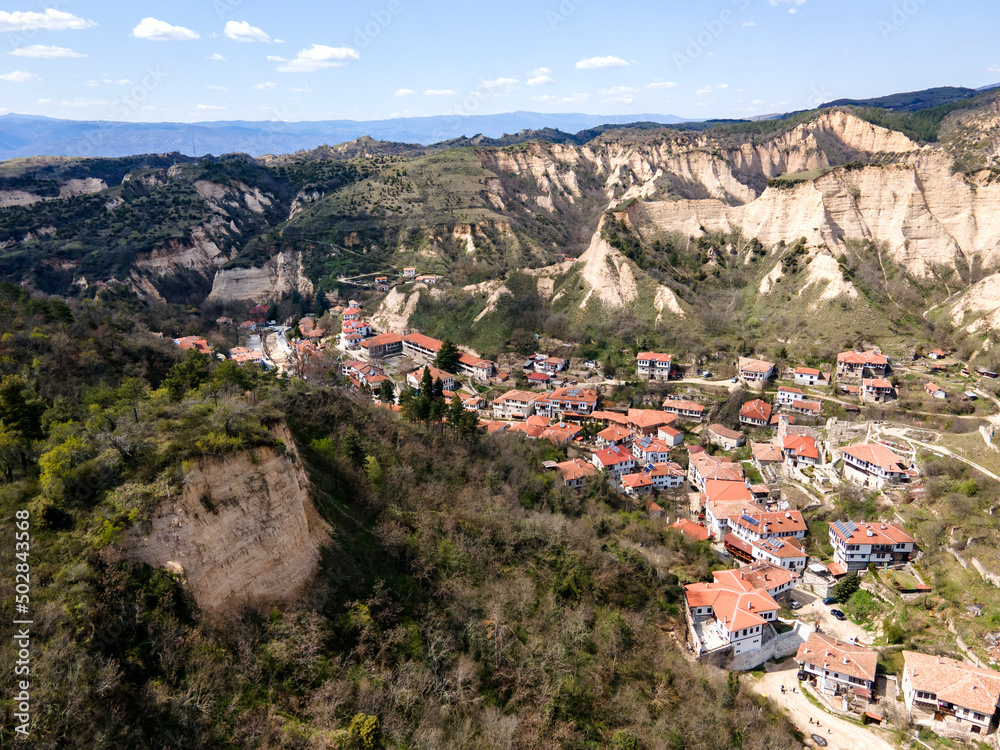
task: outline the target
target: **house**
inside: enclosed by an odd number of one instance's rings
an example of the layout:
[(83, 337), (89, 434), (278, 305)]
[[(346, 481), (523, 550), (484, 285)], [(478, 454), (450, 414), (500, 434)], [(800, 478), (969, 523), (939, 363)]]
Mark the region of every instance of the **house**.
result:
[(783, 539), (791, 538), (800, 539), (805, 537), (807, 530), (807, 526), (801, 513), (793, 510), (766, 512), (758, 510), (750, 513), (742, 513), (737, 517), (731, 518), (729, 524), (735, 534), (746, 541), (751, 542), (760, 540)]
[(798, 585), (799, 577), (787, 569), (762, 561), (757, 561), (736, 569), (721, 570), (713, 572), (713, 577), (716, 582), (747, 590), (761, 589), (767, 592), (776, 601)]
[(798, 540), (794, 538), (775, 538), (757, 540), (750, 542), (750, 553), (753, 560), (765, 562), (792, 572), (798, 575), (802, 575), (808, 563), (808, 556)]
[(685, 586), (685, 596), (691, 633), (697, 655), (731, 649), (734, 655), (761, 649), (766, 633), (776, 619), (779, 605), (763, 588), (754, 588), (749, 590), (745, 580), (730, 575), (709, 583), (694, 583)]
[(642, 465), (661, 463), (669, 461), (670, 457), (669, 453), (670, 446), (657, 438), (649, 437), (644, 437), (636, 440), (632, 444), (632, 453)]
[(902, 684), (904, 701), (913, 723), (931, 728), (938, 733), (969, 736), (973, 735), (984, 736), (995, 730), (997, 708), (1000, 701), (1000, 673), (946, 657), (903, 651), (904, 664)]
[(404, 267), (402, 275), (406, 278), (415, 278), (417, 274), (416, 273), (416, 267)]
[(255, 332), (258, 324), (254, 321), (248, 320), (244, 320), (240, 325), (240, 329), (244, 331), (251, 332)]
[(637, 354), (637, 374), (640, 379), (653, 380), (665, 382), (670, 379), (672, 367), (672, 354), (664, 354), (649, 352), (645, 352)]
[(193, 350), (201, 354), (211, 355), (211, 349), (206, 340), (197, 336), (188, 336), (174, 339), (174, 343), (182, 350)]
[(223, 325), (228, 326), (232, 325), (233, 321), (231, 317), (222, 316), (216, 319), (216, 323), (219, 325)]
[(776, 403), (780, 406), (789, 406), (793, 404), (797, 401), (805, 400), (805, 395), (803, 391), (797, 388), (783, 386), (778, 389), (775, 399)]
[(620, 477), (620, 482), (621, 488), (624, 494), (630, 497), (645, 494), (650, 494), (654, 487), (652, 478), (645, 472), (639, 472)]
[(808, 435), (786, 435), (781, 442), (786, 462), (791, 466), (800, 467), (805, 465), (814, 466), (822, 463), (819, 449), (814, 438)]
[(361, 345), (362, 349), (366, 349), (369, 358), (374, 360), (383, 359), (391, 355), (403, 353), (403, 337), (394, 333), (385, 333), (366, 340)]
[(837, 359), (837, 379), (846, 378), (880, 377), (885, 375), (888, 367), (888, 360), (879, 350), (875, 349), (862, 352), (852, 351), (839, 353)]
[(540, 372), (532, 372), (528, 374), (526, 378), (530, 386), (543, 386), (549, 383), (551, 379), (548, 374)]
[(743, 404), (740, 411), (739, 418), (740, 423), (755, 428), (765, 428), (769, 426), (771, 418), (772, 408), (770, 404), (760, 399), (755, 399)]
[(654, 486), (657, 490), (673, 489), (677, 489), (683, 486), (686, 476), (686, 472), (679, 464), (668, 461), (654, 463), (651, 469), (648, 464), (644, 469), (649, 475), (653, 482)]
[(932, 382), (927, 382), (924, 386), (925, 391), (934, 398), (941, 399), (947, 399), (947, 393), (943, 388)]
[(726, 450), (733, 450), (745, 444), (746, 438), (742, 433), (728, 428), (720, 424), (715, 423), (709, 426), (706, 432), (708, 439), (711, 443), (719, 446)]
[(900, 524), (888, 523), (874, 523), (843, 521), (829, 522), (830, 530), (829, 538), (834, 550), (834, 561), (845, 567), (848, 572), (867, 569), (870, 564), (882, 565), (908, 561), (913, 555), (915, 544), (914, 539), (904, 532)]
[(861, 443), (841, 449), (844, 462), (843, 470), (844, 478), (858, 483), (864, 486), (880, 489), (886, 486), (907, 481), (914, 473), (907, 465), (905, 460), (885, 446), (878, 443)]
[(563, 419), (569, 416), (583, 417), (591, 415), (595, 410), (599, 395), (593, 390), (572, 386), (568, 387), (564, 386), (537, 397), (536, 412), (558, 419)]
[(668, 413), (676, 415), (679, 419), (683, 419), (688, 421), (699, 422), (703, 421), (706, 407), (695, 402), (672, 398), (667, 398), (663, 403), (663, 410)]
[(589, 478), (596, 476), (597, 472), (596, 468), (591, 464), (581, 459), (575, 459), (556, 464), (556, 468), (560, 473), (565, 486), (571, 488), (576, 488), (583, 487)]
[(592, 462), (598, 470), (607, 472), (617, 478), (633, 470), (636, 466), (636, 461), (630, 452), (625, 447), (615, 446), (594, 452)]
[(462, 396), (461, 399), (463, 408), (469, 411), (476, 412), (486, 408), (486, 400), (479, 394)]
[(426, 274), (415, 277), (415, 282), (419, 283), (423, 283), (430, 286), (435, 285), (441, 277), (436, 275), (430, 274)]
[(707, 541), (711, 535), (708, 529), (703, 525), (694, 522), (685, 518), (680, 518), (670, 526), (683, 535), (691, 539), (698, 541)]
[(853, 694), (870, 699), (873, 695), (878, 655), (876, 651), (856, 644), (842, 641), (825, 634), (813, 632), (799, 648), (795, 659), (817, 688), (827, 695)]
[(343, 321), (347, 322), (352, 321), (358, 320), (361, 316), (361, 312), (360, 308), (356, 307), (349, 307), (343, 311), (342, 315)]
[(755, 501), (745, 481), (710, 479), (705, 482), (702, 497), (705, 509), (706, 523), (718, 539), (723, 540), (731, 530), (733, 520), (745, 514), (762, 512), (763, 508)]
[(944, 359), (947, 356), (945, 352), (939, 348), (931, 351), (926, 354), (927, 358), (934, 360)]
[(774, 363), (756, 359), (744, 357), (740, 357), (738, 361), (738, 375), (740, 380), (745, 384), (749, 386), (763, 383), (769, 380), (774, 374)]
[(631, 442), (634, 434), (628, 429), (613, 425), (599, 432), (596, 437), (596, 442), (599, 447), (606, 447), (619, 446)]
[[(370, 322), (357, 320), (359, 321), (350, 321), (345, 323), (342, 329), (343, 333), (355, 333), (364, 338), (370, 337), (373, 332)], [(304, 336), (312, 338), (318, 338), (323, 336), (324, 330), (309, 326), (308, 330), (301, 328)]]
[(571, 423), (561, 422), (556, 424), (547, 426), (543, 431), (540, 437), (549, 440), (555, 444), (560, 445), (568, 444), (578, 437), (581, 431), (580, 425)]
[(890, 381), (878, 378), (862, 378), (861, 393), (862, 401), (874, 403), (883, 403), (893, 397), (893, 387)]
[(414, 388), (419, 389), (424, 375), (425, 370), (429, 370), (432, 384), (440, 380), (444, 390), (449, 391), (456, 391), (456, 376), (432, 366), (428, 366), (412, 372), (407, 375), (406, 380), (407, 384)]
[(474, 379), (481, 382), (485, 382), (496, 375), (495, 363), (463, 352), (459, 354), (458, 362), (460, 370)]
[(376, 276), (374, 280), (374, 285), (377, 290), (382, 291), (389, 291), (388, 276)]
[(534, 361), (534, 368), (536, 372), (552, 375), (568, 369), (570, 364), (569, 360), (558, 357), (547, 357), (539, 359), (537, 357)]
[(662, 426), (657, 431), (657, 438), (672, 447), (677, 447), (682, 445), (684, 441), (684, 431), (668, 426)]
[(533, 414), (535, 405), (538, 395), (527, 391), (511, 390), (494, 400), (492, 406), (495, 419), (526, 419)]
[(654, 519), (659, 519), (663, 517), (664, 513), (663, 507), (659, 505), (651, 499), (646, 501), (646, 509), (649, 516)]
[(695, 453), (692, 449), (689, 453), (689, 461), (688, 476), (693, 488), (704, 491), (706, 481), (711, 480), (737, 481), (743, 482), (744, 478), (742, 466), (734, 462), (727, 456), (712, 456), (703, 451)]
[(793, 372), (793, 380), (796, 385), (807, 386), (813, 386), (822, 383), (824, 379), (821, 371), (817, 369), (806, 367), (797, 367)]
[(403, 337), (403, 352), (410, 356), (429, 360), (433, 360), (444, 343), (441, 341), (419, 333), (410, 333)]
[(976, 366), (974, 369), (977, 375), (993, 379), (997, 379), (1000, 375), (996, 372), (988, 370), (982, 367)]
[(765, 466), (772, 466), (780, 464), (783, 460), (783, 452), (780, 446), (770, 443), (751, 443), (751, 461), (755, 468), (762, 471)]
[(626, 414), (626, 423), (637, 435), (653, 435), (660, 428), (671, 424), (677, 420), (676, 415), (653, 409), (639, 409), (629, 408)]
[(822, 403), (818, 401), (796, 400), (786, 407), (789, 412), (813, 418), (820, 418), (822, 415)]

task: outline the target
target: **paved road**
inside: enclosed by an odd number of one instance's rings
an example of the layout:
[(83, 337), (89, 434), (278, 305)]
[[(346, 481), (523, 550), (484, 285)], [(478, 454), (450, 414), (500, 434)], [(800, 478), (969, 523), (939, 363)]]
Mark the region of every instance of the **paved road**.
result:
[(905, 436), (905, 428), (879, 428), (877, 431), (878, 434), (884, 433), (897, 440), (901, 440), (913, 446), (918, 446), (932, 452), (940, 453), (954, 458), (970, 466), (980, 472), (1000, 482), (1000, 475), (997, 474), (953, 451), (947, 448), (937, 444), (922, 442)]
[[(896, 745), (885, 738), (884, 731), (868, 727), (862, 727), (831, 714), (813, 704), (800, 690), (797, 678), (797, 665), (792, 658), (780, 664), (765, 663), (765, 675), (747, 682), (755, 691), (770, 698), (779, 706), (787, 710), (790, 721), (804, 733), (810, 746), (818, 746), (809, 737), (814, 734), (826, 740), (829, 750), (896, 750)], [(781, 693), (781, 685), (786, 687), (786, 693)], [(797, 692), (792, 692), (794, 686)]]
[(822, 633), (845, 641), (853, 637), (860, 643), (864, 645), (870, 645), (872, 641), (871, 635), (860, 626), (849, 620), (839, 621), (830, 614), (830, 610), (837, 608), (836, 605), (830, 606), (823, 604), (821, 598), (800, 589), (796, 589), (791, 592), (792, 597), (803, 604), (802, 608), (796, 611), (799, 618), (805, 621), (814, 623), (818, 622)]

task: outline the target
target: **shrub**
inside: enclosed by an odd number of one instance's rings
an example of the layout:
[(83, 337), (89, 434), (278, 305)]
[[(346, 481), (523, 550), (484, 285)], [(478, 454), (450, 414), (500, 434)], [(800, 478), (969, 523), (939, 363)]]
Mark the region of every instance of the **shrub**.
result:
[(612, 737), (610, 747), (614, 750), (640, 750), (641, 746), (640, 742), (636, 736), (625, 730), (618, 730)]

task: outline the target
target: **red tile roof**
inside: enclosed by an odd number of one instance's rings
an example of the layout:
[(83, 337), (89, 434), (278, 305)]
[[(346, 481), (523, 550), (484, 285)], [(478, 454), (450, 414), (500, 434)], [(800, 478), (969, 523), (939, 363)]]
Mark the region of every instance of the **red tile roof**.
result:
[(858, 460), (872, 464), (890, 472), (904, 472), (907, 468), (905, 460), (885, 446), (878, 443), (862, 443), (843, 448), (841, 452), (853, 457)]
[(800, 664), (809, 664), (821, 669), (842, 674), (869, 682), (874, 682), (876, 674), (877, 652), (859, 645), (845, 642), (824, 634), (812, 632), (806, 642), (800, 646), (795, 658)]
[(754, 400), (744, 403), (740, 411), (740, 417), (753, 420), (768, 422), (771, 416), (772, 408), (770, 404), (760, 399), (754, 399)]

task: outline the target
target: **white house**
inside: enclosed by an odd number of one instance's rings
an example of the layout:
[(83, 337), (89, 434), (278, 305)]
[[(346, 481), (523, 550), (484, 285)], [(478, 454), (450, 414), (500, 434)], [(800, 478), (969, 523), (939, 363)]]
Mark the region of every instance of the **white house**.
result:
[(663, 381), (668, 381), (670, 377), (672, 366), (672, 355), (649, 352), (644, 352), (637, 355), (637, 373), (640, 379)]
[(844, 462), (844, 477), (861, 485), (880, 489), (886, 486), (906, 481), (912, 473), (905, 460), (885, 446), (878, 443), (861, 443), (841, 449)]
[(765, 382), (773, 376), (774, 372), (774, 363), (769, 362), (752, 358), (740, 357), (738, 361), (738, 373), (739, 379), (747, 385), (753, 385)]
[(907, 561), (911, 558), (914, 551), (915, 541), (896, 523), (874, 523), (843, 521), (829, 522), (830, 530), (829, 538), (834, 550), (834, 560), (845, 567), (848, 572), (867, 569), (870, 564), (882, 565)]
[(904, 701), (913, 723), (932, 728), (935, 732), (958, 736), (984, 736), (997, 727), (994, 720), (1000, 700), (1000, 673), (990, 669), (984, 669), (946, 657), (903, 651), (904, 665), (902, 684)]
[(793, 378), (796, 385), (807, 386), (813, 386), (823, 381), (822, 373), (819, 369), (804, 367), (797, 367), (793, 373)]
[(842, 641), (827, 635), (813, 632), (804, 644), (800, 646), (795, 658), (803, 671), (812, 678), (821, 691), (829, 695), (850, 694), (871, 698), (876, 676), (877, 652), (859, 645)]
[(538, 395), (527, 391), (511, 390), (493, 401), (493, 410), (495, 419), (526, 419), (534, 413), (534, 408)]
[(805, 399), (805, 395), (803, 391), (797, 388), (783, 386), (778, 389), (775, 399), (776, 403), (780, 406), (788, 406), (794, 403)]

